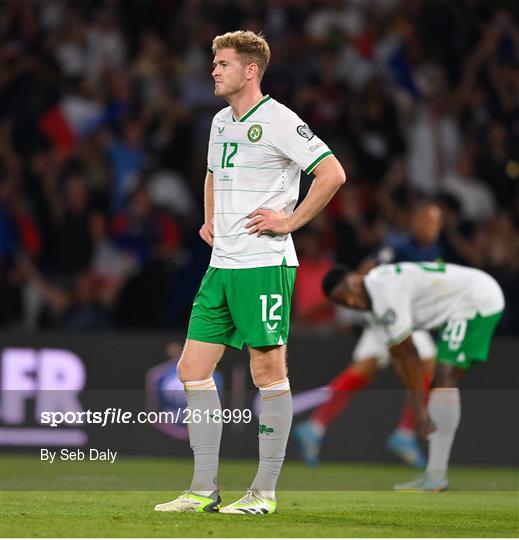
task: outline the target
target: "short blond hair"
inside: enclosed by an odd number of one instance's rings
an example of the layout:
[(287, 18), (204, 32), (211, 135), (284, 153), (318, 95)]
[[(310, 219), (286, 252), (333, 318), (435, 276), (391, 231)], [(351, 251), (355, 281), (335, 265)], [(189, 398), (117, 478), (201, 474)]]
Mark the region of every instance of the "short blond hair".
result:
[(270, 57), (270, 48), (262, 33), (257, 34), (251, 31), (247, 31), (239, 30), (240, 31), (229, 32), (215, 37), (212, 44), (212, 51), (214, 55), (218, 50), (228, 48), (235, 49), (238, 54), (244, 57), (247, 63), (256, 63), (258, 67), (258, 79), (261, 80), (269, 63)]

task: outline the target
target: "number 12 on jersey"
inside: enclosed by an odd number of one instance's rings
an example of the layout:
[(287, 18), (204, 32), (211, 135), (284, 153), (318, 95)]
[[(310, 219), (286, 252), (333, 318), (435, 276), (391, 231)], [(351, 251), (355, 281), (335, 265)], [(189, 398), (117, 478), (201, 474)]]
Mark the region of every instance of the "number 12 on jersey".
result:
[(221, 169), (228, 168), (233, 168), (234, 164), (232, 161), (238, 150), (238, 143), (229, 142), (229, 143), (225, 142), (227, 143), (223, 143), (223, 149), (221, 161)]

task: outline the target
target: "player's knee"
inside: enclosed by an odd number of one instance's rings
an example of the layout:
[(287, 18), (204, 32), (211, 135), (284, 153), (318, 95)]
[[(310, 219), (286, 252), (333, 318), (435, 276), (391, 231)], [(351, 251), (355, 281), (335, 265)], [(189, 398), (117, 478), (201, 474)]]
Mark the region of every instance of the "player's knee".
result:
[(190, 372), (189, 368), (186, 366), (184, 362), (180, 361), (177, 366), (177, 378), (178, 378), (180, 382), (184, 383), (189, 381), (190, 379), (190, 375), (189, 377)]
[(287, 371), (285, 366), (275, 366), (266, 364), (268, 365), (255, 366), (251, 368), (251, 373), (254, 384), (257, 388), (261, 388), (265, 386), (274, 382), (279, 381), (287, 377)]
[(209, 375), (205, 376), (206, 374), (201, 372), (199, 368), (190, 364), (190, 362), (182, 358), (177, 366), (177, 376), (180, 382), (184, 383), (192, 381), (201, 380), (209, 377)]
[(252, 371), (252, 377), (254, 385), (258, 388), (260, 388), (268, 384), (268, 378), (265, 373), (264, 370), (258, 369)]

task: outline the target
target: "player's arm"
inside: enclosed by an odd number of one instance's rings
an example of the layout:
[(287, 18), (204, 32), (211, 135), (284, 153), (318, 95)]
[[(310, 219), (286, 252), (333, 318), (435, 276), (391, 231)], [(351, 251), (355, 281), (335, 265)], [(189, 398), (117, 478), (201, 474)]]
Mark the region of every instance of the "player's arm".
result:
[(430, 419), (424, 402), (423, 385), (424, 374), (423, 371), (423, 366), (413, 342), (411, 336), (409, 336), (399, 343), (391, 346), (389, 348), (394, 367), (404, 386), (408, 389), (411, 403), (416, 413), (419, 425), (419, 429), (421, 436), (425, 438), (435, 429)]
[(296, 231), (315, 217), (328, 203), (336, 192), (346, 180), (346, 175), (343, 168), (335, 156), (329, 155), (314, 169), (315, 178), (305, 198), (291, 216), (287, 216), (283, 211), (277, 212), (259, 208), (248, 216), (252, 220), (247, 223), (246, 228), (249, 229), (249, 234), (261, 234), (266, 232), (283, 235)]
[(214, 230), (214, 196), (213, 185), (214, 181), (213, 174), (208, 171), (206, 176), (204, 190), (204, 223), (199, 231), (201, 238), (212, 247), (213, 246)]

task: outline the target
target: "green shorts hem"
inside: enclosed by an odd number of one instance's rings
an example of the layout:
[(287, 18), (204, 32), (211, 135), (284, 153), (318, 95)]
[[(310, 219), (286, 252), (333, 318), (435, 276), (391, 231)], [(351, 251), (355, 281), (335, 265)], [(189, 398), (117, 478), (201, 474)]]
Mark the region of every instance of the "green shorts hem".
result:
[(256, 349), (256, 348), (267, 347), (273, 347), (286, 345), (286, 341), (284, 340), (282, 344), (280, 344), (278, 339), (278, 341), (274, 343), (267, 343), (263, 342), (258, 344), (259, 343), (246, 343), (248, 347)]
[(250, 343), (243, 341), (240, 344), (235, 341), (231, 341), (223, 339), (195, 335), (192, 333), (188, 333), (186, 337), (188, 339), (197, 341), (205, 343), (220, 344), (226, 346), (231, 347), (238, 350), (242, 350), (245, 344), (249, 347), (254, 348), (267, 347), (282, 346), (287, 344), (287, 339), (283, 339), (283, 343), (281, 345), (279, 342), (279, 337), (274, 343), (274, 340), (266, 342), (266, 341)]
[(482, 359), (484, 358), (472, 358), (463, 362), (456, 361), (455, 359), (438, 358), (435, 363), (439, 364), (450, 365), (464, 370), (468, 370), (472, 364), (477, 363), (481, 363), (486, 362), (489, 358)]
[(244, 342), (241, 343), (241, 345), (236, 342), (233, 342), (228, 340), (215, 338), (211, 337), (200, 336), (195, 335), (192, 333), (188, 333), (186, 337), (187, 339), (201, 342), (205, 343), (218, 344), (226, 346), (231, 347), (238, 350), (242, 350)]

